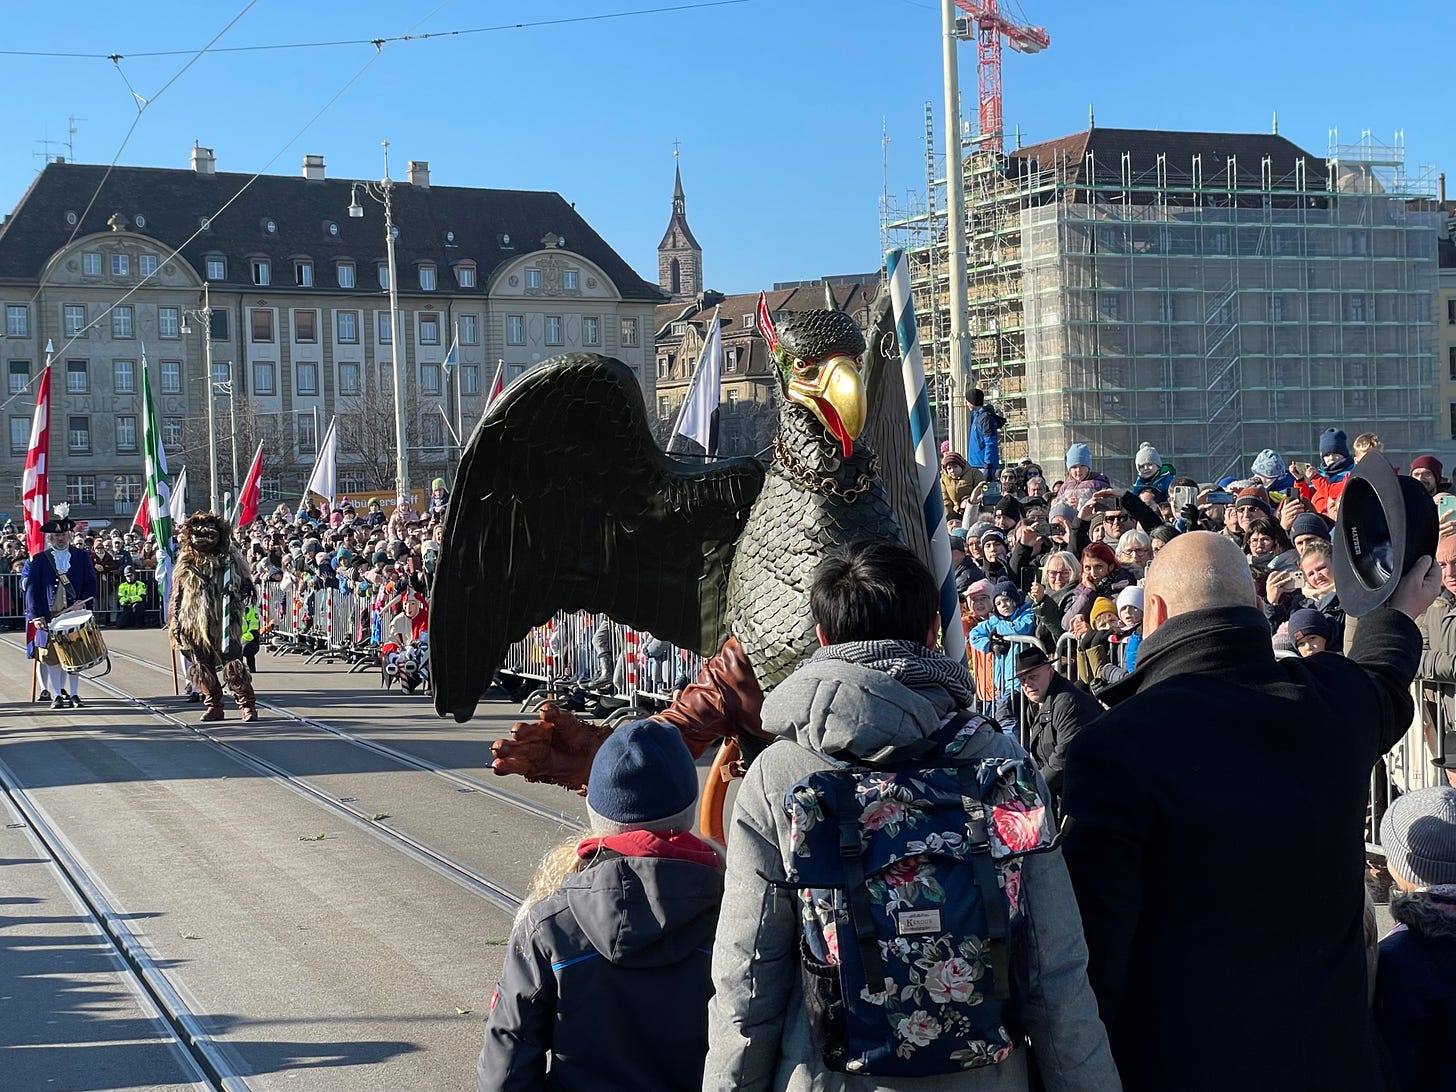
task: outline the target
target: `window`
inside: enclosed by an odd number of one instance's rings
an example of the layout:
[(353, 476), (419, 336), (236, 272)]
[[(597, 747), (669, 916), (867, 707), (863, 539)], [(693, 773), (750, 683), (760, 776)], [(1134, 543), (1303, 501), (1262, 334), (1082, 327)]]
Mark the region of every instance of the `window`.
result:
[(625, 347), (634, 347), (638, 345), (638, 322), (636, 318), (621, 320), (621, 344)]
[(1269, 320), (1276, 323), (1284, 321), (1284, 302), (1282, 296), (1276, 294), (1269, 297)]
[(112, 338), (128, 339), (134, 337), (134, 323), (133, 308), (128, 305), (117, 305), (112, 311)]
[(545, 317), (545, 343), (549, 346), (558, 346), (562, 344), (562, 321), (560, 316), (551, 315)]
[(420, 375), (422, 393), (429, 395), (439, 395), (441, 391), (441, 371), (439, 365), (427, 364), (422, 366)]
[(115, 360), (113, 364), (114, 390), (116, 394), (134, 394), (136, 390), (135, 375), (135, 362), (130, 360)]
[(479, 343), (479, 323), (478, 316), (471, 314), (459, 316), (458, 329), (460, 344), (475, 345)]
[(1447, 321), (1449, 325), (1456, 325), (1456, 297), (1447, 301)]
[(421, 290), (428, 291), (434, 291), (437, 287), (437, 268), (433, 265), (421, 265), (419, 268), (419, 280)]
[(73, 505), (94, 505), (96, 501), (96, 480), (94, 475), (66, 475), (66, 482), (67, 501)]
[(212, 341), (225, 341), (229, 339), (229, 312), (224, 309), (214, 309), (210, 317), (210, 325), (209, 336)]
[(227, 268), (225, 256), (217, 255), (208, 255), (205, 260), (206, 276), (207, 281), (223, 281), (227, 279)]
[(456, 269), (457, 282), (460, 288), (474, 288), (477, 284), (477, 272), (475, 266), (461, 266)]
[(340, 362), (339, 367), (339, 392), (340, 396), (355, 397), (361, 395), (361, 368), (359, 364), (354, 362)]
[(161, 307), (158, 312), (159, 320), (159, 337), (173, 339), (179, 337), (180, 327), (179, 309), (175, 307)]
[(299, 310), (294, 313), (295, 341), (302, 343), (315, 343), (317, 339), (317, 312), (312, 310)]
[(152, 254), (142, 254), (139, 258), (139, 272), (144, 277), (149, 277), (156, 273), (158, 265), (158, 259), (156, 255)]
[(1346, 298), (1346, 320), (1350, 322), (1364, 322), (1366, 315), (1366, 301), (1364, 295), (1356, 294)]
[(542, 281), (540, 269), (529, 269), (525, 271), (525, 287), (528, 289), (540, 289)]
[(688, 324), (684, 321), (676, 321), (671, 324), (670, 331), (670, 336), (677, 337), (685, 336)]
[(563, 290), (573, 291), (578, 289), (578, 285), (579, 275), (577, 270), (568, 269), (563, 271)]
[(754, 325), (754, 315), (750, 313), (742, 315), (742, 325), (744, 329), (753, 329)]
[(378, 285), (381, 289), (388, 290), (389, 286), (389, 269), (387, 264), (382, 263), (377, 266)]
[(1366, 255), (1368, 251), (1368, 237), (1362, 232), (1354, 232), (1346, 236), (1346, 244), (1347, 254), (1354, 256)]
[(299, 413), (297, 417), (297, 424), (298, 446), (301, 453), (312, 453), (316, 450), (317, 440), (316, 418), (310, 413)]
[(600, 346), (600, 319), (595, 316), (587, 316), (582, 319), (582, 345), (587, 346)]
[(276, 366), (274, 362), (268, 361), (254, 361), (253, 366), (253, 394), (261, 396), (265, 395), (270, 396), (276, 394)]
[(102, 272), (102, 258), (99, 252), (87, 252), (83, 254), (83, 274), (90, 276), (100, 276)]
[(1456, 402), (1449, 403), (1449, 413), (1450, 437), (1456, 440)]
[(91, 450), (90, 420), (88, 416), (69, 416), (68, 421), (68, 451), (72, 454), (89, 454)]
[(117, 474), (114, 479), (114, 498), (118, 505), (116, 514), (125, 515), (130, 515), (141, 498), (143, 487), (141, 475), (137, 474)]
[(116, 445), (118, 452), (135, 452), (137, 448), (137, 418), (133, 415), (123, 415), (116, 418)]
[(122, 253), (116, 253), (111, 255), (111, 274), (114, 276), (127, 276), (129, 273), (129, 255)]
[(12, 395), (17, 394), (25, 390), (29, 384), (30, 374), (30, 361), (24, 361), (10, 360), (8, 366), (8, 393)]
[(29, 336), (28, 325), (29, 305), (6, 305), (6, 336), (21, 337)]
[(509, 375), (508, 382), (512, 382), (521, 376), (524, 372), (525, 368), (525, 364), (510, 364), (507, 369)]
[(264, 259), (253, 259), (251, 262), (252, 280), (253, 285), (266, 286), (271, 284), (271, 261)]
[(213, 385), (226, 384), (231, 381), (231, 363), (214, 361), (211, 366)]
[(22, 454), (28, 451), (31, 422), (30, 418), (19, 416), (11, 416), (10, 421), (10, 451), (12, 455)]
[(727, 404), (730, 412), (735, 411), (739, 400), (739, 392), (736, 390), (731, 390), (727, 392)]
[(299, 362), (297, 366), (297, 393), (301, 395), (318, 395), (318, 365), (314, 362)]
[(670, 414), (670, 399), (666, 396), (659, 396), (658, 401), (658, 418), (664, 420), (668, 418)]
[(255, 308), (250, 310), (251, 340), (256, 343), (270, 343), (274, 342), (273, 313), (270, 309)]
[(725, 372), (732, 373), (737, 371), (738, 363), (738, 350), (735, 348), (729, 348), (724, 350), (724, 368)]
[(391, 343), (392, 339), (392, 326), (389, 312), (379, 312), (377, 325), (378, 329), (378, 341), (383, 344)]
[(89, 389), (89, 366), (86, 360), (67, 360), (67, 384), (66, 388), (68, 393), (87, 393)]
[(354, 261), (340, 261), (336, 265), (338, 285), (342, 288), (354, 288), (356, 284), (356, 269)]
[(1456, 381), (1456, 345), (1453, 345), (1448, 348), (1448, 376), (1451, 381)]
[(508, 345), (525, 345), (524, 317), (520, 315), (506, 315), (506, 341)]
[(161, 393), (166, 394), (181, 394), (181, 361), (165, 361), (161, 361)]
[(342, 343), (355, 344), (359, 341), (358, 330), (358, 313), (351, 311), (342, 311), (336, 313), (337, 333), (337, 340)]
[(421, 345), (438, 345), (440, 341), (440, 326), (438, 313), (432, 312), (421, 312), (419, 318), (419, 332)]
[(669, 357), (665, 356), (659, 356), (656, 361), (657, 375), (657, 379), (666, 379), (670, 377), (670, 370), (671, 366)]
[(164, 447), (174, 448), (180, 445), (183, 428), (183, 419), (179, 417), (167, 417), (163, 419), (162, 432), (162, 438)]
[(444, 446), (444, 435), (442, 418), (437, 414), (428, 414), (423, 418), (421, 433), (422, 446), (429, 448), (438, 448)]
[(1120, 316), (1120, 299), (1116, 294), (1102, 293), (1099, 299), (1099, 308), (1103, 318), (1109, 320), (1118, 320)]
[(313, 262), (309, 260), (299, 260), (294, 263), (296, 287), (314, 287), (314, 269)]
[(65, 305), (63, 313), (63, 327), (65, 336), (70, 337), (84, 336), (84, 332), (86, 324), (86, 309), (84, 305)]
[(480, 371), (478, 365), (462, 365), (460, 372), (461, 391), (462, 395), (475, 395), (479, 393)]

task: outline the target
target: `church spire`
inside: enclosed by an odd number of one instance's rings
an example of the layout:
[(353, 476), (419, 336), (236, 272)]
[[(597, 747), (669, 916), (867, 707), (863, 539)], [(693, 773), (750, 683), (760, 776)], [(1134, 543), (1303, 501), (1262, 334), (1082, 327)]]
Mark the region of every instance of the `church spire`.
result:
[(703, 290), (702, 269), (702, 251), (687, 223), (680, 165), (680, 142), (674, 141), (675, 175), (670, 222), (659, 246), (659, 285), (675, 300), (695, 299)]

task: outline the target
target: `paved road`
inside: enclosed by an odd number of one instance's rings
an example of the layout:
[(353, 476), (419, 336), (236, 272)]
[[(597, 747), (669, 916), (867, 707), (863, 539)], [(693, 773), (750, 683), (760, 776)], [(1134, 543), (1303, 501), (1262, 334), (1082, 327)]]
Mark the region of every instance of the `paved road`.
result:
[[(488, 746), (517, 716), (514, 706), (487, 706), (466, 726), (435, 718), (425, 698), (380, 691), (377, 676), (263, 654), (257, 684), (261, 700), (277, 706), (252, 725), (231, 718), (213, 731), (214, 743), (144, 707), (84, 683), (85, 710), (55, 711), (28, 703), (28, 663), (11, 643), (0, 647), (0, 760), (120, 913), (197, 1018), (218, 1056), (252, 1089), (471, 1089), (483, 1018), (512, 920), (510, 894), (523, 892), (543, 852), (574, 834), (585, 807), (575, 794), (489, 774)], [(0, 1081), (7, 1092), (29, 1089), (186, 1088), (165, 1028), (151, 1020), (78, 911), (19, 816), (9, 813), (0, 852)], [(107, 632), (114, 670), (103, 682), (192, 724), (201, 710), (176, 698), (159, 631)], [(289, 711), (441, 767), (449, 776), (417, 768), (287, 715)], [(483, 893), (471, 873), (491, 880), (495, 894)], [(517, 795), (515, 802), (489, 795), (496, 786)]]

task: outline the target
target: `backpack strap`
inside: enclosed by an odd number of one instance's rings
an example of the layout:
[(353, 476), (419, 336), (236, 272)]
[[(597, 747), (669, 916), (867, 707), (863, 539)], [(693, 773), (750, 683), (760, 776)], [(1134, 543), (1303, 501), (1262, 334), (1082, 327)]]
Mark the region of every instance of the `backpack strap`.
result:
[[(995, 995), (997, 1000), (1003, 1001), (1010, 997), (1009, 966), (1007, 947), (1008, 910), (1005, 896), (999, 881), (997, 868), (991, 856), (989, 839), (985, 836), (985, 820), (979, 826), (978, 846), (973, 849), (971, 862), (975, 881), (987, 918), (987, 934)], [(973, 808), (979, 807), (984, 814), (984, 808), (974, 766), (960, 766), (962, 797), (968, 814), (974, 814)]]
[(869, 897), (863, 865), (859, 813), (854, 779), (845, 777), (835, 779), (840, 828), (839, 849), (850, 918), (865, 980), (872, 993), (883, 992), (886, 976), (878, 945), (873, 906)]

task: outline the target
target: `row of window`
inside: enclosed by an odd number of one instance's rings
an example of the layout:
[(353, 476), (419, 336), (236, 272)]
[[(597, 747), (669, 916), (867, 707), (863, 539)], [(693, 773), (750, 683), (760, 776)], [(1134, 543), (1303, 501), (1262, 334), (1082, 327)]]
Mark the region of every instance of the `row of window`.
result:
[[(249, 261), (251, 283), (256, 286), (268, 286), (273, 284), (273, 262), (269, 259), (252, 257)], [(314, 287), (318, 285), (313, 260), (297, 259), (293, 263), (293, 284), (298, 287)], [(337, 287), (345, 289), (357, 288), (357, 269), (354, 261), (345, 259), (334, 262)], [(419, 290), (434, 291), (438, 289), (438, 269), (434, 263), (422, 262), (416, 265)], [(208, 255), (205, 260), (207, 281), (225, 282), (227, 278), (227, 261), (223, 255)], [(459, 288), (468, 289), (477, 287), (477, 270), (473, 264), (463, 263), (452, 267)], [(388, 262), (378, 262), (375, 267), (379, 288), (386, 290), (390, 289)], [(572, 271), (571, 276), (574, 288), (576, 273)]]
[[(126, 277), (131, 275), (131, 256), (126, 253), (112, 253), (110, 257), (110, 274), (116, 277)], [(101, 276), (103, 271), (102, 255), (98, 252), (84, 252), (83, 257), (83, 273), (88, 276)], [(143, 277), (149, 277), (156, 273), (158, 266), (158, 256), (151, 253), (143, 253), (138, 258), (137, 266), (139, 275)]]
[[(256, 344), (272, 344), (275, 340), (274, 310), (265, 308), (255, 308), (250, 310), (250, 340)], [(293, 339), (299, 343), (316, 343), (318, 339), (318, 312), (310, 310), (294, 310), (293, 315)], [(442, 344), (442, 315), (438, 312), (418, 312), (417, 317), (419, 343), (425, 345)], [(339, 343), (356, 344), (359, 339), (359, 312), (335, 311), (336, 338)], [(522, 346), (526, 344), (526, 318), (523, 314), (505, 315), (505, 339), (507, 345)], [(559, 315), (544, 316), (543, 341), (548, 346), (564, 346), (564, 317)], [(461, 345), (479, 345), (479, 321), (476, 315), (460, 315), (456, 321)], [(582, 345), (601, 346), (601, 325), (599, 316), (582, 316)], [(639, 327), (637, 318), (621, 319), (620, 334), (623, 347), (635, 347), (639, 341)], [(377, 312), (377, 341), (383, 345), (392, 342), (392, 327), (389, 312)]]
[[(676, 321), (671, 324), (669, 332), (670, 336), (679, 337), (686, 335), (689, 325), (688, 321)], [(750, 312), (741, 316), (741, 329), (750, 330), (756, 328), (756, 316)], [(719, 321), (724, 329), (732, 328), (732, 320), (730, 316)]]
[[(1215, 324), (1226, 325), (1233, 322), (1233, 306), (1231, 300), (1224, 300), (1205, 316), (1201, 309), (1201, 301), (1195, 297), (1192, 305), (1185, 302), (1181, 308), (1176, 305), (1182, 297), (1164, 291), (1158, 298), (1157, 322), (1168, 322), (1207, 319)], [(1350, 293), (1343, 296), (1341, 311), (1335, 320), (1354, 323), (1364, 322), (1371, 317), (1373, 309), (1365, 293)], [(1098, 308), (1102, 319), (1119, 322), (1123, 316), (1123, 292), (1104, 291), (1098, 294)], [(1267, 320), (1275, 323), (1287, 321), (1294, 316), (1297, 308), (1287, 307), (1285, 295), (1273, 293), (1268, 295)], [(1192, 309), (1192, 314), (1183, 313)]]

